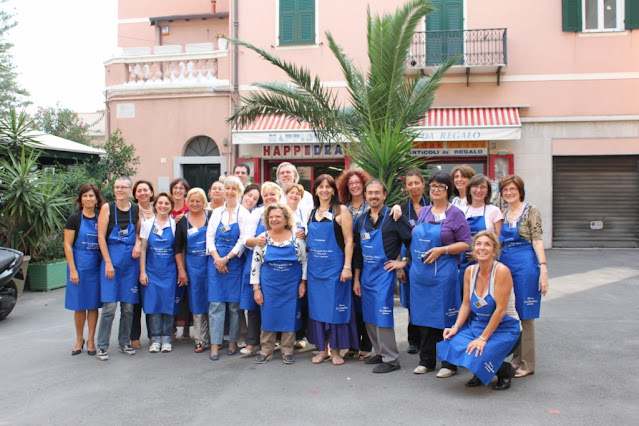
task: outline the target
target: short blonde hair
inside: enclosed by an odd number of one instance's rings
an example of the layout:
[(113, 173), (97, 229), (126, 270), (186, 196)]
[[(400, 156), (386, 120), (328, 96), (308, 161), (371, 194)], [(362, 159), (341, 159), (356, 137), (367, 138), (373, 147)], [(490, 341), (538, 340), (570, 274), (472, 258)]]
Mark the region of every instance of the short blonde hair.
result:
[(261, 187), (260, 191), (263, 199), (265, 196), (265, 192), (268, 190), (274, 189), (279, 194), (278, 196), (281, 200), (282, 193), (282, 189), (279, 185), (274, 182), (269, 181), (265, 181), (261, 186)]
[(188, 202), (192, 196), (199, 195), (205, 205), (208, 201), (205, 193), (203, 189), (198, 187), (194, 187), (188, 191), (186, 198), (186, 199), (187, 204)]
[(292, 210), (286, 205), (278, 203), (274, 203), (265, 207), (263, 215), (263, 223), (267, 231), (271, 229), (268, 218), (271, 211), (276, 209), (282, 210), (284, 217), (286, 221), (285, 228), (289, 230), (293, 230), (295, 225), (294, 223), (294, 219)]
[(231, 177), (227, 177), (224, 181), (224, 188), (230, 187), (234, 187), (238, 190), (240, 194), (243, 194), (244, 190), (244, 186), (241, 182), (240, 179), (234, 176), (229, 176)]
[(484, 230), (477, 233), (472, 239), (472, 250), (474, 253), (475, 244), (476, 240), (481, 237), (488, 237), (492, 242), (495, 248), (495, 258), (499, 258), (501, 251), (501, 245), (498, 238), (496, 234), (491, 231)]
[(287, 194), (292, 191), (290, 190), (297, 189), (300, 194), (300, 196), (303, 196), (304, 194), (304, 188), (301, 184), (295, 183), (290, 185), (289, 185), (285, 191), (285, 194)]

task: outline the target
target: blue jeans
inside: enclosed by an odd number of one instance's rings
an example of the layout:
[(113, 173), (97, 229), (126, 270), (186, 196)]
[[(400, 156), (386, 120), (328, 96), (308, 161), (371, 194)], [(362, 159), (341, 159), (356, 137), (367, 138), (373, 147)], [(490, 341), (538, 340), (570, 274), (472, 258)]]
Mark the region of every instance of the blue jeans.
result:
[[(100, 350), (108, 350), (113, 322), (117, 306), (117, 302), (105, 302), (103, 305), (99, 323), (99, 328), (97, 340), (97, 345)], [(132, 324), (133, 312), (133, 304), (124, 302), (120, 302), (120, 319), (118, 341), (121, 348), (131, 344), (130, 336)]]
[(240, 310), (239, 303), (221, 302), (210, 302), (209, 309), (209, 324), (210, 328), (211, 344), (215, 344), (219, 345), (223, 343), (223, 339), (225, 324), (226, 311), (228, 308), (229, 316), (229, 342), (237, 342), (240, 338)]
[(151, 330), (151, 343), (172, 344), (172, 332), (174, 315), (159, 313), (155, 314), (149, 314), (149, 319)]

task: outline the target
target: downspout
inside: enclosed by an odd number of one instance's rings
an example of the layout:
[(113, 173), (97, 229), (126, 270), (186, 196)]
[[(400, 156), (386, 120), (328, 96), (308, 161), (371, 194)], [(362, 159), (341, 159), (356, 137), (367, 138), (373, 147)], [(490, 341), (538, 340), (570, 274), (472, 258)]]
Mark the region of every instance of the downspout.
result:
[[(231, 105), (233, 109), (230, 113), (235, 113), (235, 104), (238, 100), (239, 88), (239, 81), (238, 83), (239, 75), (238, 67), (239, 63), (239, 46), (234, 43), (233, 76), (234, 82), (232, 100)], [(234, 0), (233, 27), (233, 38), (237, 40), (239, 36), (238, 0)], [(233, 158), (237, 161), (239, 157), (239, 148), (237, 144), (233, 144), (232, 139), (232, 133), (230, 139), (233, 146)]]

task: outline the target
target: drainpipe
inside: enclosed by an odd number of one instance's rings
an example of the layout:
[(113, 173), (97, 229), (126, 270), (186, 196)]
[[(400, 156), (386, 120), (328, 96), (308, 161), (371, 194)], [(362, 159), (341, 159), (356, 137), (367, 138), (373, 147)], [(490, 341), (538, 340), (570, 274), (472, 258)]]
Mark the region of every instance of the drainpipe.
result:
[[(239, 81), (238, 83), (239, 75), (238, 67), (239, 61), (238, 57), (239, 55), (239, 46), (236, 44), (234, 44), (234, 55), (233, 66), (234, 68), (233, 73), (234, 83), (232, 100), (232, 109), (231, 113), (234, 113), (235, 103), (238, 99), (239, 87)], [(238, 0), (234, 0), (233, 27), (233, 35), (234, 39), (238, 39), (239, 30), (238, 7)], [(235, 144), (233, 147), (233, 156), (236, 162), (239, 157), (239, 147)], [(232, 134), (231, 136), (231, 144), (232, 142)]]

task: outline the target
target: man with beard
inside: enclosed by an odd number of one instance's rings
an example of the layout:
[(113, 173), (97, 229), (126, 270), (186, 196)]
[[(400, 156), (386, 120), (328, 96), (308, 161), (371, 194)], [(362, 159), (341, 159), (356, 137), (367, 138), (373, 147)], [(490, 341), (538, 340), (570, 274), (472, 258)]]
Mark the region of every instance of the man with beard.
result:
[(378, 179), (370, 179), (365, 186), (365, 198), (371, 209), (368, 213), (358, 218), (354, 231), (355, 248), (353, 258), (353, 265), (355, 269), (353, 291), (362, 298), (362, 309), (367, 331), (376, 353), (375, 355), (366, 359), (365, 364), (379, 364), (373, 369), (373, 373), (385, 373), (400, 369), (399, 356), (394, 329), (393, 311), (396, 271), (405, 268), (407, 259), (398, 260), (402, 244), (410, 247), (412, 226), (404, 216), (395, 222), (391, 215), (391, 209), (384, 204), (388, 193), (383, 182)]

